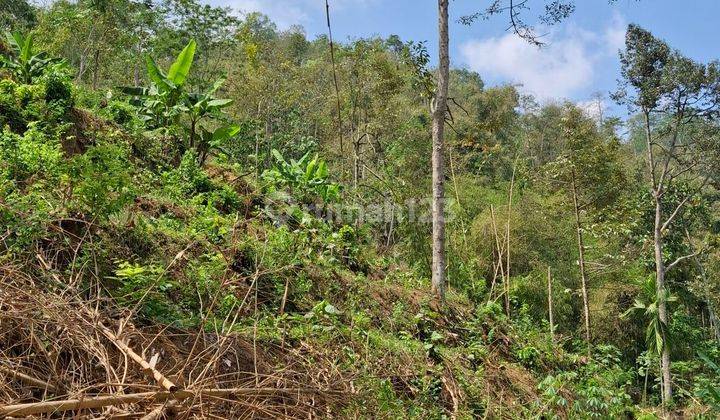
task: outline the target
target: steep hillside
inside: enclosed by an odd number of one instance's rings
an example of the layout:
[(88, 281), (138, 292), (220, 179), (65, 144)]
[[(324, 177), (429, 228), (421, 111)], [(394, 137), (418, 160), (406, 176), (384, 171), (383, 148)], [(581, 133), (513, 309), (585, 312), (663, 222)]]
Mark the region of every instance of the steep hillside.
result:
[[(620, 414), (625, 408), (624, 380), (611, 353), (593, 362), (562, 350), (527, 320), (509, 325), (498, 303), (475, 305), (452, 290), (444, 307), (432, 301), (427, 282), (379, 247), (362, 227), (332, 223), (301, 210), (294, 199), (323, 200), (312, 191), (269, 189), (259, 178), (217, 158), (201, 167), (195, 154), (188, 150), (179, 162), (166, 161), (169, 135), (128, 131), (134, 118), (124, 103), (104, 100), (93, 109), (76, 106), (80, 92), (64, 80), (48, 76), (30, 85), (0, 80), (3, 244), (0, 297), (0, 376), (0, 414), (9, 417), (116, 416), (155, 418), (171, 413), (193, 417), (397, 417), (399, 412), (416, 418), (525, 417), (547, 412), (568, 417), (577, 397), (574, 385), (593, 380), (595, 393), (582, 403), (591, 412)], [(548, 376), (559, 369), (573, 373)]]
[[(458, 23), (479, 26), (478, 18), (507, 19), (524, 40), (496, 37), (497, 46), (477, 55), (552, 58), (554, 49), (527, 50), (525, 41), (543, 44), (531, 17), (575, 37), (586, 2), (497, 0), (484, 12), (462, 17), (456, 2), (361, 2), (368, 15), (402, 15), (408, 3), (419, 14), (440, 12), (438, 22), (411, 22), (438, 43), (401, 39), (398, 35), (335, 40), (333, 17), (350, 13), (358, 2), (323, 2), (321, 33), (308, 33), (300, 26), (287, 26), (304, 18), (288, 7), (288, 18), (278, 27), (269, 17), (207, 4), (210, 0), (0, 0), (0, 418), (714, 418), (720, 415), (720, 64), (689, 57), (635, 22), (626, 27), (618, 18), (608, 33), (583, 32), (579, 45), (619, 80), (609, 97), (559, 99), (578, 86), (553, 74), (543, 97), (533, 97), (525, 85), (499, 84), (488, 70), (455, 69)], [(398, 20), (381, 20), (384, 34), (394, 33)], [(641, 7), (604, 1), (603, 10)], [(504, 66), (534, 79), (525, 66)], [(617, 56), (603, 44), (610, 37)], [(281, 1), (252, 1), (253, 7)]]

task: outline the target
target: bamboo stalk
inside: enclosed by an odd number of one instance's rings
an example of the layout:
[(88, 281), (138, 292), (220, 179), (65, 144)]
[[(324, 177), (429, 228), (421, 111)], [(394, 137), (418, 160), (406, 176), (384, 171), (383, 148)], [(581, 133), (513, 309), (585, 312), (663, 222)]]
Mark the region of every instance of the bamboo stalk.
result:
[(123, 352), (134, 361), (140, 365), (147, 374), (152, 376), (167, 392), (175, 392), (180, 388), (168, 379), (152, 365), (123, 342), (111, 331), (101, 323), (98, 321), (98, 326), (106, 337), (111, 341)]
[(142, 420), (158, 420), (166, 417), (167, 411), (172, 412), (176, 409), (179, 404), (179, 400), (173, 399), (164, 404), (157, 407), (144, 416), (139, 419)]
[(20, 404), (0, 406), (0, 418), (11, 416), (26, 416), (46, 413), (100, 408), (109, 406), (147, 402), (164, 402), (170, 400), (182, 400), (198, 396), (225, 398), (242, 395), (253, 396), (266, 395), (271, 396), (280, 393), (287, 394), (294, 393), (318, 393), (317, 389), (299, 388), (286, 389), (266, 388), (231, 388), (227, 389), (181, 390), (174, 392), (162, 391), (115, 395), (107, 395), (95, 396), (73, 399)]
[(585, 337), (587, 344), (588, 357), (592, 357), (591, 342), (590, 319), (589, 301), (588, 297), (587, 278), (585, 267), (584, 246), (580, 216), (580, 209), (577, 190), (575, 169), (574, 166), (571, 170), (572, 180), (572, 189), (575, 219), (576, 223), (576, 230), (579, 258), (579, 265), (581, 277), (581, 286), (584, 315)]
[[(493, 228), (496, 245), (496, 247), (498, 254), (498, 264), (501, 277), (503, 284), (503, 294), (505, 301), (505, 306), (506, 314), (509, 314), (509, 303), (506, 285), (507, 281), (505, 274), (503, 257), (504, 251), (502, 247), (500, 242), (494, 210), (494, 206), (490, 205), (492, 228)], [(495, 273), (491, 287), (491, 292), (494, 286), (497, 274), (497, 270), (496, 268)]]
[(29, 385), (42, 389), (54, 394), (58, 393), (57, 387), (49, 383), (25, 374), (21, 372), (15, 370), (11, 368), (0, 365), (0, 372), (2, 372)]

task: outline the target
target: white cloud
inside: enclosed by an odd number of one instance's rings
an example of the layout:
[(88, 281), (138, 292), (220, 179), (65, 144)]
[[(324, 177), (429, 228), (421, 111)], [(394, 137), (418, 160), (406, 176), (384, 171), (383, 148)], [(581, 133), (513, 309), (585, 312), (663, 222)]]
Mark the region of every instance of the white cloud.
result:
[(624, 18), (617, 12), (614, 12), (612, 23), (605, 29), (604, 38), (607, 43), (608, 50), (610, 54), (617, 54), (618, 50), (623, 49), (625, 44), (626, 29), (627, 25)]
[(571, 96), (592, 84), (596, 75), (596, 68), (603, 60), (616, 53), (624, 41), (624, 22), (620, 16), (616, 16), (602, 33), (589, 31), (570, 25), (566, 26), (564, 30), (551, 32), (544, 41), (548, 44), (541, 48), (533, 46), (513, 34), (508, 33), (503, 36), (471, 41), (462, 44), (460, 49), (463, 60), (468, 67), (486, 77), (521, 85), (520, 90), (534, 95), (544, 101)]
[(585, 113), (589, 117), (596, 121), (601, 121), (604, 117), (607, 112), (608, 106), (607, 100), (601, 97), (597, 97), (595, 98), (577, 102), (575, 105)]
[[(324, 19), (325, 13), (325, 2), (321, 0), (209, 0), (212, 4), (229, 7), (243, 13), (256, 12), (260, 12), (267, 15), (277, 24), (280, 29), (285, 29), (293, 25), (305, 25), (313, 18), (317, 20)], [(330, 2), (331, 13), (344, 9), (350, 6), (365, 6), (374, 0), (334, 0)]]
[(273, 22), (277, 24), (279, 28), (284, 29), (295, 24), (305, 24), (309, 18), (305, 2), (262, 0), (215, 0), (211, 3), (229, 7), (241, 13), (260, 12), (269, 16)]
[(481, 41), (470, 41), (461, 47), (462, 54), (471, 69), (481, 73), (522, 85), (520, 89), (544, 99), (567, 96), (578, 89), (585, 86), (592, 79), (593, 71), (592, 63), (587, 55), (582, 43), (574, 40), (566, 40), (559, 42), (554, 42), (551, 46), (541, 50), (516, 36), (508, 34), (500, 38), (492, 38)]

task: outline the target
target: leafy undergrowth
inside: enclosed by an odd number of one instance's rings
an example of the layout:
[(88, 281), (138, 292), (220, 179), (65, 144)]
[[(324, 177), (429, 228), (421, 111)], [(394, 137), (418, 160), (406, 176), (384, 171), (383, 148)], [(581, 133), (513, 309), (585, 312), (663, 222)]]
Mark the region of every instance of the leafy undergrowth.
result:
[[(427, 281), (390, 255), (378, 253), (372, 237), (361, 227), (330, 223), (303, 210), (298, 202), (321, 203), (337, 193), (318, 159), (287, 163), (279, 156), (275, 172), (262, 177), (248, 175), (220, 155), (202, 166), (194, 152), (173, 150), (173, 132), (136, 132), (137, 118), (124, 104), (112, 102), (95, 110), (79, 109), (71, 85), (49, 77), (31, 86), (0, 80), (1, 221), (3, 229), (0, 353), (5, 380), (0, 387), (0, 401), (16, 404), (161, 389), (102, 330), (101, 324), (155, 365), (164, 376), (185, 389), (242, 388), (246, 390), (223, 398), (195, 398), (182, 401), (173, 409), (189, 417), (305, 417), (309, 415), (360, 418), (443, 418), (617, 417), (637, 415), (628, 395), (635, 378), (621, 368), (616, 349), (600, 347), (591, 361), (561, 336), (556, 343), (519, 308), (509, 322), (498, 303), (474, 303), (451, 290), (442, 308), (432, 301)], [(98, 414), (147, 412), (158, 406), (149, 400), (93, 410)], [(48, 382), (44, 389), (8, 372), (18, 372)]]

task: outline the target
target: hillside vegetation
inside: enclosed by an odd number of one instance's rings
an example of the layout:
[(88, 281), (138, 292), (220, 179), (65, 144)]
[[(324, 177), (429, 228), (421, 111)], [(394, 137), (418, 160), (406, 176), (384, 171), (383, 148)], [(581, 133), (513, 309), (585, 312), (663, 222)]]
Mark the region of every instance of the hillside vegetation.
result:
[[(0, 418), (81, 418), (716, 418), (720, 413), (720, 282), (717, 107), (720, 88), (717, 65), (697, 64), (638, 26), (630, 26), (618, 102), (635, 106), (628, 121), (593, 114), (571, 103), (541, 104), (510, 86), (487, 87), (477, 73), (454, 68), (450, 75), (451, 114), (447, 136), (447, 297), (439, 301), (430, 287), (430, 104), (435, 82), (425, 45), (393, 37), (361, 39), (331, 46), (327, 37), (308, 38), (299, 26), (281, 31), (263, 14), (242, 16), (187, 0), (160, 3), (108, 0), (52, 3), (39, 8), (18, 2), (0, 16), (7, 31), (0, 53)], [(656, 289), (656, 205), (670, 218), (662, 230), (668, 322), (661, 320)], [(648, 147), (666, 149), (679, 150), (667, 158), (667, 184), (657, 183), (648, 170)], [(674, 396), (663, 404), (661, 357), (668, 354)], [(665, 66), (659, 76), (642, 63), (649, 48)], [(672, 108), (672, 99), (687, 100), (681, 112)]]

